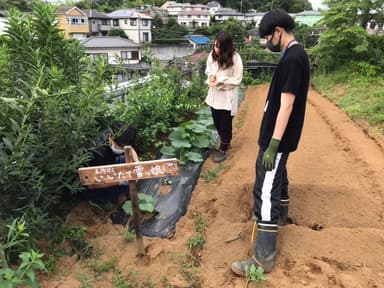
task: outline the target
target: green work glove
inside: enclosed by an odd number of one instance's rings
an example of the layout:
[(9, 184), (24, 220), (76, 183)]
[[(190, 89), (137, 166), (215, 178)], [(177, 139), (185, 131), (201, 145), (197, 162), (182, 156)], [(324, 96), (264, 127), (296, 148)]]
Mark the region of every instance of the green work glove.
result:
[(280, 142), (281, 141), (273, 138), (272, 138), (265, 152), (264, 153), (262, 161), (262, 164), (265, 170), (268, 171), (273, 170), (275, 164), (276, 154), (278, 150)]

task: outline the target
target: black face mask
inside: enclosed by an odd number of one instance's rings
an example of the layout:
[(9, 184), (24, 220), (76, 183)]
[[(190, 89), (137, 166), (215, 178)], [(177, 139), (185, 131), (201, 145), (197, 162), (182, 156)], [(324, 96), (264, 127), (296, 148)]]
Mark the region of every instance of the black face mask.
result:
[(272, 37), (267, 41), (266, 46), (270, 51), (275, 52), (280, 52), (281, 50), (281, 37), (282, 35), (280, 34), (279, 40), (277, 44), (275, 45), (273, 45), (272, 41), (275, 31), (272, 33)]

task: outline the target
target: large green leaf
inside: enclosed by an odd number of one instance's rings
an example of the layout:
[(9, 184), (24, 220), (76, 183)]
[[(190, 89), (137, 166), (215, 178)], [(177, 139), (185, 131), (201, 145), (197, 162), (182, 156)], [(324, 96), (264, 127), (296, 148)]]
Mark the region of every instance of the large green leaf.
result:
[(194, 146), (195, 146), (199, 148), (205, 148), (209, 147), (210, 141), (209, 137), (205, 135), (199, 135), (201, 136), (197, 136), (194, 143), (193, 142)]
[(177, 148), (188, 148), (192, 147), (192, 146), (188, 139), (176, 139), (172, 140), (172, 145)]
[(206, 127), (203, 125), (199, 123), (193, 123), (193, 124), (188, 126), (187, 128), (191, 130), (196, 133), (202, 133), (206, 131)]
[(132, 203), (129, 199), (128, 201), (125, 201), (125, 202), (122, 207), (122, 208), (127, 215), (129, 216), (133, 215)]
[(189, 160), (193, 162), (198, 163), (203, 162), (204, 159), (203, 158), (201, 154), (199, 153), (190, 151), (185, 154), (186, 157), (188, 157), (188, 161)]
[(176, 153), (176, 149), (172, 146), (165, 146), (161, 148), (160, 151), (163, 155), (170, 156), (174, 156)]

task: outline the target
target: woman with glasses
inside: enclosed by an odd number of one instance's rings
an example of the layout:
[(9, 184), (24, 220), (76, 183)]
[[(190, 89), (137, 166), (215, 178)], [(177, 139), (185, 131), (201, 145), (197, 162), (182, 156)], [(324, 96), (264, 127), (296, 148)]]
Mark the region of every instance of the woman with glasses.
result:
[(218, 153), (213, 159), (214, 162), (219, 163), (223, 161), (227, 158), (232, 138), (232, 121), (238, 110), (238, 87), (242, 81), (243, 67), (242, 61), (240, 56), (235, 50), (231, 34), (225, 31), (217, 33), (214, 42), (213, 49), (210, 53), (207, 60), (205, 73), (207, 74), (207, 78), (206, 82), (209, 87), (208, 94), (204, 102), (211, 107), (214, 124), (220, 138), (220, 147)]

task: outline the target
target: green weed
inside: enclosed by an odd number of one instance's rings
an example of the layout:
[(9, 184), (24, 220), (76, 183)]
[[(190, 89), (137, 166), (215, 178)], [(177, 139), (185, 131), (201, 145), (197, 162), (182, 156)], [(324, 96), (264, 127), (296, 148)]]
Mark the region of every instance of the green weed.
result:
[(202, 178), (206, 181), (204, 182), (211, 182), (217, 179), (218, 175), (219, 172), (225, 169), (225, 166), (223, 164), (219, 164), (214, 168), (202, 174)]
[(259, 284), (262, 282), (266, 280), (266, 278), (264, 274), (264, 270), (260, 267), (256, 267), (253, 263), (250, 267), (246, 267), (246, 283), (245, 288), (249, 286), (247, 285), (251, 282), (252, 282), (256, 283), (256, 287), (259, 287)]
[(203, 233), (206, 229), (208, 226), (206, 222), (206, 221), (201, 214), (195, 214), (193, 217), (194, 223), (194, 227), (195, 231), (199, 233)]
[(198, 235), (188, 240), (188, 246), (190, 250), (195, 249), (203, 249), (205, 242), (205, 238), (202, 234), (198, 234)]
[(121, 233), (123, 237), (124, 242), (129, 243), (131, 243), (135, 241), (135, 233), (129, 231), (125, 231)]

